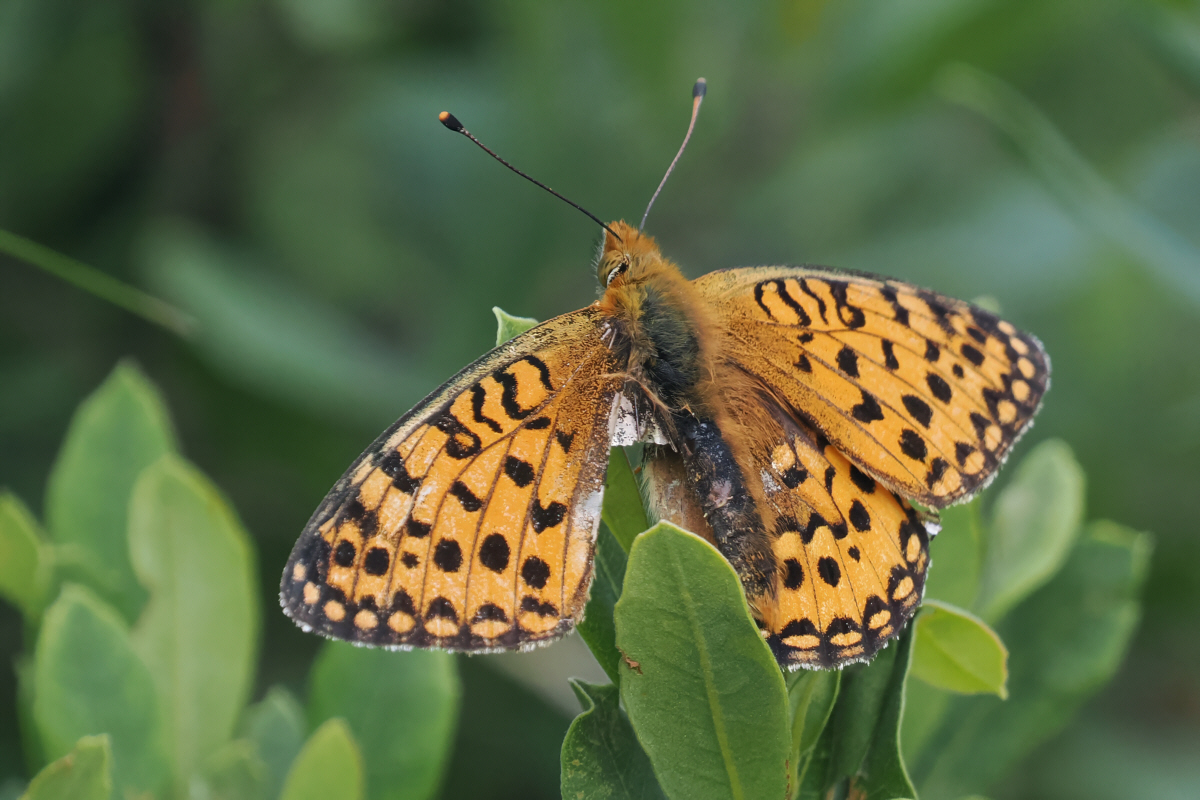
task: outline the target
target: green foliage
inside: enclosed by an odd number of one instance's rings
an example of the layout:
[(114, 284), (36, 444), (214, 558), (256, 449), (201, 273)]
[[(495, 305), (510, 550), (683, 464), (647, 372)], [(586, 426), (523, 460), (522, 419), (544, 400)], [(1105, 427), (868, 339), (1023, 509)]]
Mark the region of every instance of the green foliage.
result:
[(621, 697), (637, 735), (654, 765), (656, 774), (668, 797), (781, 797), (786, 791), (790, 740), (787, 722), (788, 703), (782, 674), (752, 619), (734, 570), (709, 543), (668, 523), (660, 523), (634, 540), (621, 597), (615, 608), (616, 644), (623, 657), (619, 668)]
[(453, 660), (449, 654), (432, 651), (395, 652), (360, 648), (339, 641), (326, 644), (313, 667), (308, 716), (312, 725), (337, 716), (346, 720), (361, 746), (371, 797), (392, 800), (416, 800), (432, 796), (439, 784), (453, 738), (460, 690)]
[[(32, 516), (12, 494), (0, 495), (0, 548), (8, 556), (0, 569), (0, 593), (20, 607), (33, 636), (31, 654), (20, 671), (29, 760), (40, 769), (27, 788), (29, 798), (87, 797), (220, 798), (228, 800), (322, 797), (424, 799), (435, 795), (451, 748), (457, 711), (458, 681), (452, 658), (442, 653), (392, 653), (331, 646), (314, 670), (307, 710), (282, 688), (272, 688), (258, 704), (246, 705), (254, 681), (261, 617), (254, 550), (232, 508), (206, 477), (175, 452), (170, 423), (158, 393), (133, 365), (122, 364), (78, 411), (56, 465), (48, 504), (60, 524), (44, 537)], [(66, 521), (92, 526), (86, 533), (71, 529)], [(128, 569), (130, 587), (113, 577)]]
[(345, 721), (335, 718), (328, 720), (315, 730), (296, 757), (283, 786), (279, 800), (363, 800), (365, 780), (363, 758), (352, 734)]
[(31, 781), (21, 800), (109, 800), (112, 790), (111, 765), (111, 749), (108, 736), (83, 736), (70, 752), (50, 764)]
[[(625, 452), (612, 453), (595, 580), (581, 632), (612, 684), (572, 683), (583, 709), (561, 744), (561, 791), (571, 798), (821, 798), (836, 790), (869, 800), (952, 798), (991, 787), (1020, 757), (1056, 731), (1118, 667), (1139, 617), (1138, 591), (1148, 566), (1149, 538), (1107, 521), (1079, 527), (1083, 478), (1066, 445), (1049, 440), (1014, 469), (985, 523), (977, 503), (949, 511), (931, 549), (935, 563), (926, 604), (915, 624), (870, 663), (834, 672), (781, 673), (749, 613), (735, 572), (708, 542), (664, 522), (640, 534), (646, 518)], [(251, 800), (317, 797), (420, 800), (436, 796), (453, 747), (461, 691), (454, 660), (443, 652), (379, 652), (328, 642), (314, 665), (306, 707), (278, 686), (250, 707), (260, 616), (253, 546), (227, 502), (200, 472), (175, 453), (163, 402), (135, 367), (122, 364), (78, 413), (55, 469), (60, 519), (96, 520), (89, 534), (42, 535), (33, 516), (11, 494), (0, 498), (0, 543), (11, 556), (0, 573), (0, 590), (20, 608), (36, 637), (21, 682), (29, 723), (30, 759), (44, 766), (27, 790), (31, 798), (107, 792), (181, 798), (194, 795)], [(71, 558), (83, 552), (108, 555), (110, 567), (89, 571)], [(73, 476), (102, 509), (90, 509), (61, 483)], [(113, 584), (114, 571), (127, 567), (137, 583), (137, 593)], [(118, 604), (136, 599), (137, 611), (132, 627)], [(126, 511), (102, 490), (124, 491)]]

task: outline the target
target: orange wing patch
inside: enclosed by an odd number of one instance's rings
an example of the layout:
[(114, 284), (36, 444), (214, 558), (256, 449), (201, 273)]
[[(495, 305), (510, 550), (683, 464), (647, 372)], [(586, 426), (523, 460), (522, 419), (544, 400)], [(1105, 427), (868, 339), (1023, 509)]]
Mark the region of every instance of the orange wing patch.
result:
[(987, 484), (1037, 411), (1049, 381), (1049, 361), (1039, 341), (981, 308), (899, 282), (815, 268), (764, 267), (719, 271), (695, 280), (727, 330), (726, 354), (798, 413), (815, 424), (850, 460), (894, 491), (936, 508), (967, 498)]
[(814, 429), (777, 412), (778, 436), (762, 427), (749, 444), (750, 460), (762, 483), (764, 495), (763, 522), (773, 534), (772, 545), (778, 566), (774, 595), (764, 595), (753, 602), (768, 634), (768, 641), (781, 665), (826, 668), (868, 659), (900, 631), (920, 603), (929, 562), (927, 541), (936, 528), (931, 517), (922, 518), (909, 504), (853, 465)]
[(609, 442), (609, 412), (619, 384), (609, 351), (599, 341), (603, 321), (595, 308), (589, 308), (551, 320), (510, 341), (459, 373), (381, 436), (349, 469), (313, 516), (292, 553), (281, 588), (282, 607), (301, 626), (330, 637), (381, 646), (419, 646), (472, 652), (510, 648), (563, 636), (583, 612), (591, 577), (592, 550), (600, 513)]

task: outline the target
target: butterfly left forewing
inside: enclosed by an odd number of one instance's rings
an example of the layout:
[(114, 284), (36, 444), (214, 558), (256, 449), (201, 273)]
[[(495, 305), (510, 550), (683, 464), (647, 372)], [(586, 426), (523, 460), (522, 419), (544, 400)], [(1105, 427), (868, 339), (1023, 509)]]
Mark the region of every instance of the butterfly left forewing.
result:
[(694, 281), (726, 330), (726, 354), (799, 414), (812, 422), (854, 462), (898, 493), (939, 508), (969, 496), (988, 482), (1036, 413), (1049, 381), (1049, 360), (1038, 341), (981, 308), (896, 281), (817, 268), (765, 267), (717, 271)]
[(515, 647), (553, 639), (565, 633), (582, 612), (591, 576), (592, 547), (599, 518), (609, 440), (609, 413), (616, 388), (611, 352), (599, 341), (604, 318), (592, 307), (551, 320), (510, 341), (463, 370), (383, 434), (346, 473), (313, 516), (294, 549), (283, 579), (281, 598), (285, 611), (302, 625), (330, 637), (381, 646), (417, 646), (476, 651)]

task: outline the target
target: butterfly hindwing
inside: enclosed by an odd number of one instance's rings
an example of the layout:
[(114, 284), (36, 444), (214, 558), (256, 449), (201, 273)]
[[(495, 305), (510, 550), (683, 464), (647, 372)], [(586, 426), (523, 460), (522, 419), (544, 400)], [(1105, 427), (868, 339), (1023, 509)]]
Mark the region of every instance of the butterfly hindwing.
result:
[(586, 603), (609, 447), (609, 416), (616, 387), (611, 353), (599, 342), (603, 321), (594, 306), (549, 321), (504, 344), (459, 373), (389, 429), (355, 462), (322, 503), (300, 537), (285, 571), (280, 597), (286, 612), (302, 625), (329, 637), (382, 646), (424, 646), (472, 652), (508, 648), (554, 639), (569, 630)]
[(826, 668), (869, 658), (901, 630), (920, 603), (928, 565), (928, 542), (932, 524), (905, 501), (853, 465), (813, 428), (776, 410), (777, 430), (757, 425), (748, 448), (752, 470), (762, 477), (764, 498), (762, 513), (778, 566), (775, 593), (758, 599), (756, 606), (768, 632), (768, 642), (782, 665)]
[(988, 482), (1036, 413), (1049, 381), (1049, 361), (1039, 341), (982, 308), (895, 281), (820, 268), (764, 267), (718, 271), (695, 280), (727, 332), (726, 354), (799, 414), (811, 422), (853, 462), (897, 493), (939, 508), (972, 495)]

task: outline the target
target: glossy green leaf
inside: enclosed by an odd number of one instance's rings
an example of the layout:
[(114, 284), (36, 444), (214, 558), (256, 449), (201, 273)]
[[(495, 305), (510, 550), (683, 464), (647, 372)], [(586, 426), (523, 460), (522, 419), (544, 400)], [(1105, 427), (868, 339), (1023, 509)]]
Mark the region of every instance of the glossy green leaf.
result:
[(1018, 464), (1011, 480), (996, 499), (988, 531), (980, 595), (974, 609), (986, 620), (995, 622), (1019, 601), (1048, 580), (1061, 568), (1077, 535), (1082, 520), (1085, 478), (1068, 445), (1059, 440), (1049, 440), (1037, 446)]
[(1012, 611), (996, 628), (1009, 647), (1009, 700), (985, 696), (955, 698), (942, 724), (926, 745), (914, 771), (925, 800), (953, 799), (972, 792), (985, 791), (1033, 748), (1061, 729), (1089, 695), (1110, 679), (1119, 666), (1140, 617), (1138, 595), (1146, 573), (1151, 548), (1150, 537), (1110, 522), (1090, 523), (1079, 538), (1061, 572)]
[(85, 566), (77, 575), (110, 600), (132, 622), (146, 597), (136, 578), (129, 557), (127, 537), (129, 500), (136, 480), (144, 468), (175, 448), (174, 434), (161, 397), (136, 366), (126, 362), (118, 365), (105, 381), (77, 410), (48, 481), (46, 496), (46, 524), (53, 541), (75, 550), (73, 560)]
[(15, 494), (5, 491), (0, 493), (0, 595), (21, 610), (27, 619), (35, 619), (43, 610), (50, 576), (50, 551), (42, 539), (37, 522), (22, 501)]
[(270, 689), (264, 699), (246, 710), (242, 734), (246, 738), (255, 743), (257, 753), (266, 768), (264, 795), (269, 798), (277, 797), (292, 763), (303, 745), (305, 730), (304, 711), (291, 693), (277, 686)]
[(992, 693), (1003, 699), (1007, 697), (1007, 650), (995, 632), (980, 619), (958, 607), (931, 599), (926, 601), (916, 621), (916, 641), (912, 669), (913, 675), (934, 686), (961, 694)]
[(664, 796), (655, 778), (651, 763), (638, 741), (626, 715), (620, 708), (618, 687), (612, 684), (598, 685), (572, 679), (571, 684), (584, 710), (572, 723), (563, 742), (561, 757), (561, 792), (563, 797), (573, 800), (655, 800)]
[(361, 746), (371, 799), (414, 800), (434, 796), (451, 751), (457, 716), (460, 687), (453, 659), (448, 653), (436, 651), (397, 652), (359, 648), (332, 641), (324, 646), (313, 668), (308, 716), (311, 725), (335, 717), (344, 718)]
[(111, 762), (112, 756), (109, 737), (104, 735), (82, 737), (70, 752), (43, 768), (32, 780), (21, 800), (109, 800), (112, 790)]
[(111, 738), (115, 784), (120, 792), (156, 791), (167, 782), (169, 771), (153, 678), (133, 648), (127, 627), (117, 612), (83, 587), (68, 583), (45, 614), (35, 650), (32, 716), (46, 757), (53, 760), (67, 754), (82, 736), (108, 734)]
[(230, 738), (252, 685), (259, 613), (257, 579), (250, 542), (231, 509), (208, 480), (179, 457), (168, 454), (146, 469), (137, 483), (131, 501), (129, 542), (133, 565), (142, 584), (149, 590), (149, 599), (133, 635), (133, 643), (153, 676), (165, 722), (165, 743), (172, 760), (177, 790), (182, 792), (198, 764)]
[(790, 784), (793, 798), (798, 794), (815, 748), (826, 728), (837, 698), (842, 674), (840, 670), (818, 671), (798, 670), (786, 676), (791, 724)]
[(602, 519), (625, 551), (629, 552), (635, 538), (649, 527), (648, 520), (637, 480), (630, 465), (626, 451), (619, 447), (610, 449), (608, 472), (606, 476), (605, 493), (602, 509)]
[(895, 800), (899, 798), (913, 798), (917, 796), (904, 761), (900, 738), (904, 712), (906, 683), (912, 657), (914, 635), (911, 627), (887, 649), (895, 651), (895, 656), (872, 739), (860, 772), (851, 782), (851, 795), (862, 800)]
[(619, 681), (619, 668), (620, 654), (616, 647), (616, 635), (612, 612), (621, 594), (627, 559), (626, 554), (617, 541), (605, 528), (598, 532), (593, 565), (594, 575), (584, 616), (577, 626), (577, 630), (602, 668), (614, 684)]
[(964, 608), (972, 608), (978, 594), (984, 545), (979, 498), (973, 502), (944, 509), (939, 512), (942, 531), (930, 542), (931, 566), (928, 573), (924, 597), (937, 599)]
[(364, 792), (367, 777), (362, 754), (349, 727), (344, 720), (334, 718), (327, 721), (317, 728), (304, 745), (287, 776), (280, 796), (281, 800), (360, 800), (366, 796)]
[(630, 556), (622, 595), (615, 608), (617, 644), (622, 653), (620, 693), (638, 738), (653, 763), (660, 785), (671, 798), (754, 798), (783, 797), (787, 789), (790, 742), (787, 716), (788, 700), (782, 674), (751, 617), (735, 572), (716, 550), (704, 540), (665, 522), (636, 538)]
[(498, 306), (494, 306), (492, 310), (497, 320), (497, 332), (496, 343), (497, 347), (538, 324), (538, 320), (530, 317), (522, 317), (510, 315)]

